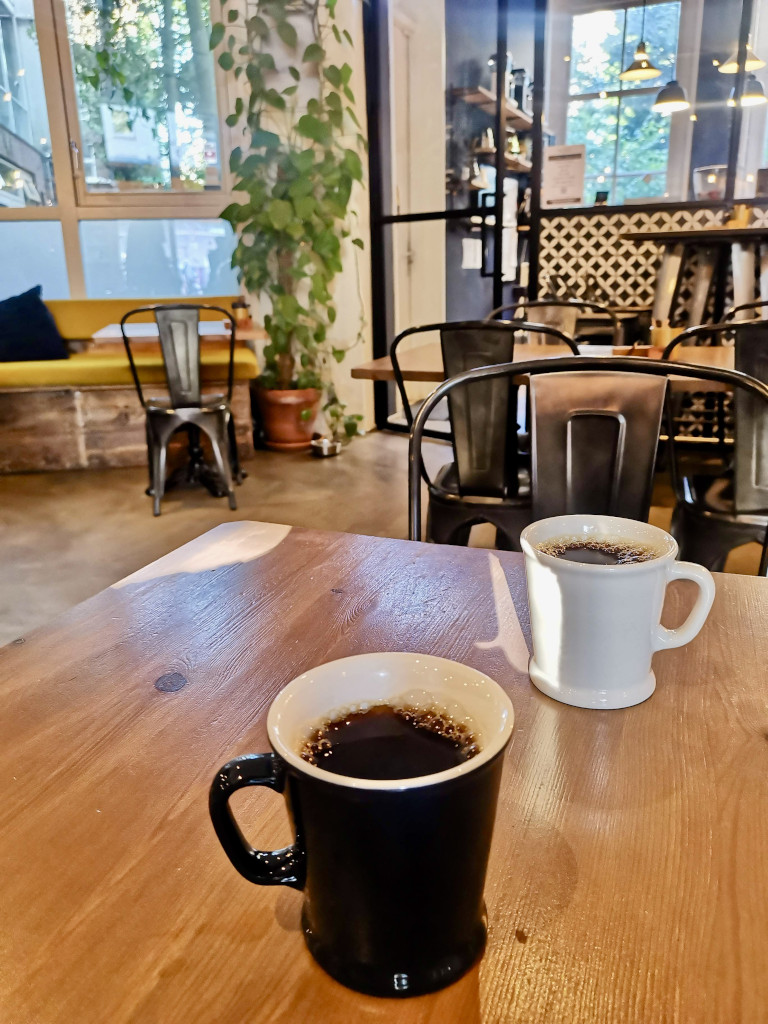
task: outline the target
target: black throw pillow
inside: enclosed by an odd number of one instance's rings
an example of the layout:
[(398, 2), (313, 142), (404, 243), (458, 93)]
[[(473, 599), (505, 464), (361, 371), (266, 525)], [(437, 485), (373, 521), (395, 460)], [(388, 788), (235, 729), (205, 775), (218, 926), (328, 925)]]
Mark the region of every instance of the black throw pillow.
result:
[(0, 301), (0, 362), (66, 359), (69, 354), (64, 340), (59, 333), (52, 315), (41, 299), (42, 288), (38, 285), (22, 294)]

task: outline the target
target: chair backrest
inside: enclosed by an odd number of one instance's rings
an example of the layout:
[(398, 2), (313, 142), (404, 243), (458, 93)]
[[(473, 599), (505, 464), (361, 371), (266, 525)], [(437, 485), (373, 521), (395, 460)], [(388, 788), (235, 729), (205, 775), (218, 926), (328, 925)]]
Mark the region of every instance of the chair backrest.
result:
[[(421, 482), (424, 471), (421, 448), (426, 422), (437, 404), (456, 389), (463, 388), (482, 380), (508, 377), (532, 379), (538, 375), (568, 372), (584, 373), (602, 371), (611, 375), (628, 372), (664, 378), (671, 375), (717, 382), (731, 388), (743, 390), (764, 403), (764, 408), (768, 415), (768, 384), (738, 371), (679, 363), (672, 364), (640, 357), (599, 357), (584, 356), (541, 360), (531, 360), (478, 368), (445, 381), (436, 388), (423, 404), (416, 417), (410, 435), (409, 458), (409, 537), (414, 540), (421, 540)], [(634, 454), (630, 449), (630, 457), (634, 458)]]
[[(768, 412), (759, 400), (742, 391), (737, 391), (734, 402), (735, 414), (734, 493), (735, 508), (738, 513), (768, 509)], [(768, 320), (748, 320), (743, 322), (726, 322), (692, 328), (676, 338), (665, 349), (662, 358), (666, 362), (679, 344), (693, 343), (700, 338), (709, 336), (716, 340), (723, 334), (733, 335), (735, 342), (735, 369), (768, 384)], [(759, 304), (746, 304), (731, 312), (758, 307)]]
[[(572, 337), (575, 337), (579, 316), (587, 311), (601, 313), (611, 320), (614, 344), (619, 344), (621, 340), (621, 323), (615, 312), (609, 307), (603, 304), (587, 300), (561, 299), (550, 299), (530, 300), (522, 299), (515, 303), (510, 303), (497, 307), (487, 315), (486, 320), (495, 319), (499, 314), (512, 310), (516, 317), (533, 320), (555, 327)], [(535, 314), (531, 317), (529, 310), (535, 310)]]
[(603, 514), (646, 521), (650, 508), (655, 464), (667, 379), (645, 377), (637, 373), (577, 372), (532, 377), (530, 384), (532, 423), (532, 495), (534, 520), (565, 514)]
[[(768, 509), (768, 414), (763, 404), (751, 395), (738, 391), (735, 396), (735, 420), (734, 497), (737, 511), (744, 512)], [(735, 330), (735, 369), (768, 384), (768, 322), (757, 322), (738, 326)]]
[(390, 348), (390, 358), (396, 385), (403, 405), (404, 414), (409, 427), (413, 424), (413, 419), (398, 352), (400, 344), (407, 338), (424, 333), (437, 332), (442, 336), (445, 331), (464, 332), (464, 337), (476, 337), (486, 333), (498, 337), (498, 331), (506, 331), (512, 340), (517, 333), (535, 330), (552, 338), (559, 343), (567, 345), (575, 355), (579, 353), (578, 348), (571, 338), (554, 327), (538, 324), (532, 324), (526, 321), (486, 321), (462, 321), (437, 323), (415, 326), (400, 332), (393, 341)]
[[(501, 497), (507, 494), (511, 483), (516, 491), (517, 474), (516, 401), (517, 390), (509, 379), (496, 379), (476, 383), (450, 395), (448, 401), (454, 453), (460, 493)], [(496, 327), (487, 323), (482, 329), (469, 325), (456, 326), (446, 325), (440, 331), (443, 361), (446, 377), (452, 377), (477, 367), (511, 362), (514, 354), (515, 331), (500, 323)]]
[(228, 398), (232, 397), (234, 363), (235, 323), (230, 313), (223, 308), (205, 304), (186, 304), (149, 305), (129, 311), (121, 320), (121, 329), (125, 346), (140, 399), (144, 402), (140, 380), (133, 354), (129, 332), (126, 328), (132, 318), (151, 311), (156, 323), (171, 405), (175, 408), (196, 407), (201, 404), (201, 345), (199, 327), (201, 310), (212, 310), (220, 313), (228, 324), (229, 343)]

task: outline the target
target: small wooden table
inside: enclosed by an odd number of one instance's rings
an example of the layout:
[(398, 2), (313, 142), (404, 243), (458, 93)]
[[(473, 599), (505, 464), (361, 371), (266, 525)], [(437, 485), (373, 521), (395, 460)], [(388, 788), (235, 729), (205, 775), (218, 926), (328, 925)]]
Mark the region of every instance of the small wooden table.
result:
[[(111, 323), (95, 332), (87, 344), (88, 352), (94, 354), (102, 353), (113, 354), (118, 350), (123, 351), (123, 339), (120, 323)], [(202, 346), (208, 351), (225, 350), (229, 348), (229, 324), (220, 320), (200, 320), (198, 329)], [(152, 322), (141, 322), (137, 321), (126, 324), (126, 333), (138, 351), (149, 353), (159, 350), (159, 338), (156, 324)], [(242, 346), (254, 341), (266, 339), (266, 333), (262, 327), (236, 327), (236, 346)]]
[[(512, 554), (240, 522), (220, 526), (0, 651), (3, 716), (0, 722), (2, 937), (0, 941), (0, 1005), (7, 1024), (339, 1024), (350, 1021), (408, 1024), (548, 1024), (552, 1022), (753, 1024), (764, 1019), (768, 998), (768, 758), (765, 671), (768, 656), (768, 580), (716, 574), (717, 597), (709, 621), (692, 645), (655, 656), (658, 692), (643, 705), (623, 711), (587, 711), (558, 704), (534, 690), (527, 676), (529, 631), (522, 557)], [(456, 659), (486, 672), (508, 690), (516, 711), (515, 733), (507, 752), (486, 892), (490, 929), (486, 957), (466, 977), (438, 994), (398, 1003), (361, 996), (332, 981), (310, 958), (299, 931), (300, 893), (253, 886), (238, 875), (219, 846), (207, 816), (207, 791), (215, 769), (238, 753), (267, 750), (265, 720), (270, 701), (285, 684), (313, 664), (376, 649), (418, 651)], [(236, 811), (252, 843), (271, 849), (290, 841), (282, 797), (252, 792), (237, 794)], [(672, 585), (664, 621), (681, 622), (694, 599), (688, 584)]]

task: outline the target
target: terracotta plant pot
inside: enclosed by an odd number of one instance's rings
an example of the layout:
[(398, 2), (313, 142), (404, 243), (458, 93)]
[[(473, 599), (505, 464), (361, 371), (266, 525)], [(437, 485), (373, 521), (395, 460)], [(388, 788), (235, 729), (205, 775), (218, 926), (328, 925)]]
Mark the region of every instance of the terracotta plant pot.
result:
[[(283, 390), (257, 388), (256, 393), (266, 435), (266, 446), (273, 450), (285, 451), (309, 449), (321, 396), (320, 391), (315, 388)], [(301, 417), (301, 412), (307, 409), (311, 410), (311, 416), (304, 421)]]

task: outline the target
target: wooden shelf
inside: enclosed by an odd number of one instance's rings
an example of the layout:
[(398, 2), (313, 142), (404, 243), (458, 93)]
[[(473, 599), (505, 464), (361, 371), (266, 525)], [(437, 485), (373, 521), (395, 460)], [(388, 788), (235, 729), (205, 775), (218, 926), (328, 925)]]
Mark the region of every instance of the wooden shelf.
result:
[[(530, 173), (532, 169), (532, 163), (520, 155), (506, 153), (504, 158), (507, 170), (517, 173), (526, 174)], [(495, 162), (496, 153), (496, 149), (477, 149), (473, 151), (473, 155), (477, 157), (492, 157)]]
[[(453, 94), (465, 102), (477, 106), (485, 112), (494, 115), (496, 108), (496, 95), (489, 90), (480, 86), (473, 88), (454, 89)], [(515, 103), (506, 97), (505, 102), (505, 118), (507, 126), (522, 131), (529, 131), (533, 125), (533, 119), (519, 108)]]

